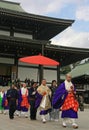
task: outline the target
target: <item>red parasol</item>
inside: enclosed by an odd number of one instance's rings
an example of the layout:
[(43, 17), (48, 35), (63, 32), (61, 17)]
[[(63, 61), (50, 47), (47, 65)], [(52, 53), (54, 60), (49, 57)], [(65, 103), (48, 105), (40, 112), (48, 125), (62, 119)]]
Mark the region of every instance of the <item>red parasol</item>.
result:
[(60, 63), (56, 61), (47, 57), (41, 55), (38, 55), (34, 56), (30, 56), (22, 58), (19, 59), (19, 61), (31, 64), (35, 64), (49, 66), (58, 66), (59, 64)]

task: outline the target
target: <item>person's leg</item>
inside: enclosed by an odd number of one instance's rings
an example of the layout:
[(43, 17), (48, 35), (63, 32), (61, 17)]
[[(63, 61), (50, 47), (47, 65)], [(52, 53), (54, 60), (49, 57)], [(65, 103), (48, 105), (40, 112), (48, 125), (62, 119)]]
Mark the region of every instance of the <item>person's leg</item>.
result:
[(4, 108), (1, 108), (0, 110), (0, 114), (4, 114), (3, 113)]
[(14, 106), (11, 106), (11, 118), (14, 118), (14, 114), (15, 110)]
[(33, 120), (33, 104), (31, 100), (30, 103), (30, 119)]
[(13, 116), (16, 110), (16, 103), (14, 103), (13, 108)]
[(9, 110), (9, 118), (11, 119), (15, 118), (13, 116), (13, 107), (14, 106), (10, 105)]
[(30, 106), (31, 104), (30, 111), (30, 117), (32, 120), (36, 120), (36, 115), (37, 109), (35, 107), (35, 101), (30, 101)]
[(63, 118), (63, 124), (62, 122), (63, 127), (66, 127), (67, 126), (66, 121), (67, 123), (68, 118)]
[(0, 110), (0, 114), (4, 113), (3, 112), (3, 110)]
[(8, 109), (5, 109), (4, 112), (5, 115), (8, 114)]
[(35, 100), (33, 103), (33, 119), (36, 120), (36, 116), (37, 110), (35, 107)]
[(73, 128), (76, 128), (74, 129), (78, 128), (78, 126), (76, 122), (76, 119), (71, 119), (72, 124)]
[(9, 118), (11, 118), (11, 108), (9, 106)]
[(20, 117), (21, 115), (21, 111), (17, 110), (16, 110), (15, 114)]
[(14, 117), (14, 113), (16, 110), (16, 101), (14, 99), (11, 103), (10, 108), (10, 118), (13, 119)]
[(45, 115), (41, 115), (42, 121), (44, 123), (46, 123), (46, 116)]
[(2, 114), (2, 110), (0, 110), (0, 114)]
[(36, 120), (36, 116), (37, 110), (34, 105), (34, 120)]
[(58, 121), (59, 119), (59, 109), (54, 109), (54, 117), (55, 121)]
[(51, 112), (49, 112), (49, 120), (51, 120)]
[(52, 108), (50, 113), (49, 111), (49, 118), (52, 122), (54, 119), (54, 109)]
[(46, 110), (41, 110), (40, 113), (42, 120), (43, 123), (46, 123), (46, 115), (49, 113), (50, 109)]
[(25, 107), (21, 107), (21, 114), (27, 118), (28, 118), (28, 108)]
[(2, 102), (2, 98), (0, 101), (0, 114), (4, 113), (3, 112)]
[(28, 118), (28, 111), (25, 111), (24, 114), (25, 118)]

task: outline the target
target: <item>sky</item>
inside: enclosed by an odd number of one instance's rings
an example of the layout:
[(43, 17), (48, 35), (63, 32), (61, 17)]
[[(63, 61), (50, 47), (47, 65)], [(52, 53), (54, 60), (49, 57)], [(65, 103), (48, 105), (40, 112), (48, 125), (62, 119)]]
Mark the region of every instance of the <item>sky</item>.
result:
[(75, 20), (75, 21), (72, 26), (68, 28), (52, 39), (51, 38), (52, 44), (54, 44), (62, 46), (78, 47), (83, 48), (89, 48), (89, 0), (8, 0), (11, 1), (16, 2), (20, 2), (24, 10), (30, 13), (32, 13), (42, 15), (58, 18), (65, 19), (71, 19)]

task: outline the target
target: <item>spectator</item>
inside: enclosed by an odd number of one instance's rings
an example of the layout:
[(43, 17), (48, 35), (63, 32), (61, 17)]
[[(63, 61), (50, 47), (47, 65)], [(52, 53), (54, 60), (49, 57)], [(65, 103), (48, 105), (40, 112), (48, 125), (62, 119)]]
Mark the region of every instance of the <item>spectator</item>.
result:
[[(50, 113), (49, 112), (50, 120), (54, 121), (52, 120), (57, 121), (59, 120), (59, 109), (54, 109), (52, 105), (52, 109)], [(55, 92), (57, 88), (57, 83), (55, 79), (54, 81), (53, 79), (52, 84), (50, 88), (52, 92), (51, 102), (52, 104), (52, 99)]]

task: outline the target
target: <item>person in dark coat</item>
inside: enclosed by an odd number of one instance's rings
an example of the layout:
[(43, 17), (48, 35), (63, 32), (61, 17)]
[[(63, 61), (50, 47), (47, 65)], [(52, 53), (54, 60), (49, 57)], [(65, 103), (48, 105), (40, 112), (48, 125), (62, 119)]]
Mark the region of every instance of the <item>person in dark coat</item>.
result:
[[(53, 105), (50, 113), (49, 111), (49, 117), (51, 118), (48, 118), (52, 121), (59, 121), (59, 109), (55, 109), (54, 110)], [(51, 101), (52, 104), (52, 99), (58, 87), (57, 86), (57, 81), (56, 80), (52, 80), (52, 83), (50, 88), (52, 92)]]
[(9, 118), (12, 119), (14, 118), (14, 113), (16, 110), (18, 97), (18, 91), (16, 90), (16, 86), (13, 84), (12, 86), (7, 92), (6, 96), (8, 101), (9, 109)]
[(79, 100), (78, 98), (79, 104), (80, 111), (84, 111), (84, 99), (82, 95), (79, 95)]
[(37, 84), (38, 83), (34, 82), (33, 81), (32, 86), (29, 90), (29, 96), (30, 110), (30, 119), (32, 120), (36, 120), (36, 116), (37, 110), (35, 107), (36, 93)]

